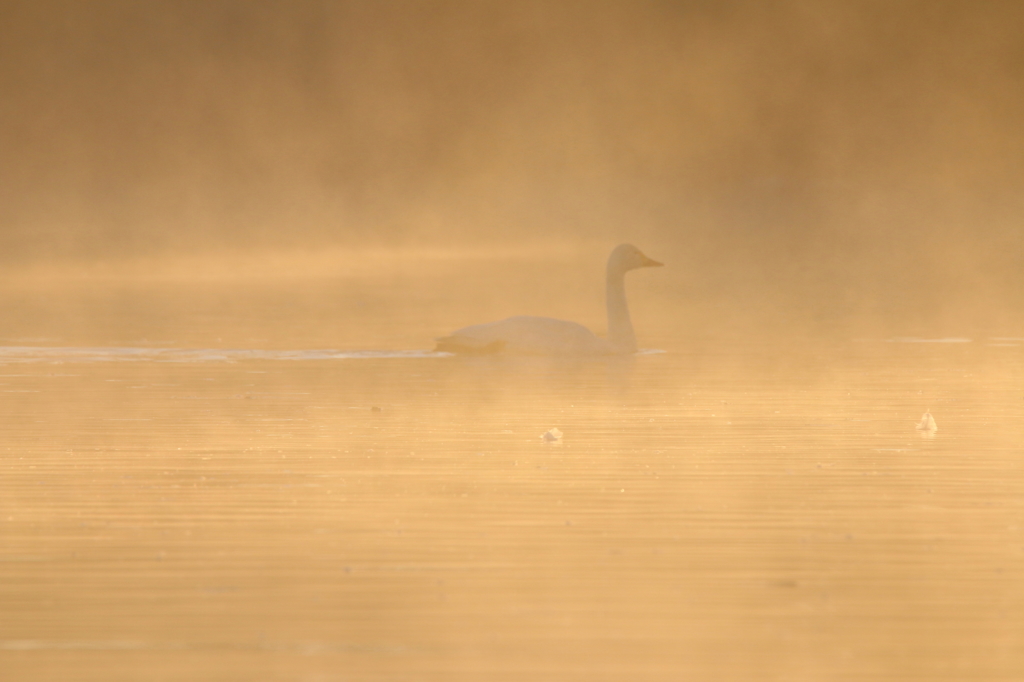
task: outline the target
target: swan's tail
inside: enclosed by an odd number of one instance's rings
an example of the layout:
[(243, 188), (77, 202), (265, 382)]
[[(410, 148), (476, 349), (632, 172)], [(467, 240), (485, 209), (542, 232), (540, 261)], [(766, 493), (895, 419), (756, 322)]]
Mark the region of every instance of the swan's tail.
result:
[(445, 336), (437, 339), (436, 343), (435, 352), (445, 352), (474, 355), (482, 355), (495, 354), (501, 351), (505, 345), (505, 341), (499, 340), (488, 342), (466, 337), (454, 336)]

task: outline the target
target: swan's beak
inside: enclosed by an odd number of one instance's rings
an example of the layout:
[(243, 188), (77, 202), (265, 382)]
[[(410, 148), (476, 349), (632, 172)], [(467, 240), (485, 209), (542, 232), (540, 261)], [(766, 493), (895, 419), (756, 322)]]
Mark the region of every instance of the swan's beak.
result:
[(646, 256), (641, 254), (643, 257), (643, 261), (641, 267), (660, 267), (664, 265), (663, 263), (654, 260)]

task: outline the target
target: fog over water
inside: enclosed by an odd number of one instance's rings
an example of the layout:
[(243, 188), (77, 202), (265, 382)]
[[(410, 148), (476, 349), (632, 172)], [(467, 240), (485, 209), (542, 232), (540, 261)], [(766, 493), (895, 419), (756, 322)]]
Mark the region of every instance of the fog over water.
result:
[(635, 242), (676, 265), (671, 286), (700, 298), (719, 296), (743, 318), (771, 310), (770, 318), (945, 329), (962, 322), (995, 327), (1015, 323), (1021, 304), (1024, 120), (1024, 12), (1014, 2), (796, 2), (496, 3), (4, 2), (0, 32), (0, 253), (6, 266), (39, 259), (106, 260), (167, 254), (404, 245), (444, 247)]
[[(29, 682), (424, 680), (431, 681), (1007, 682), (1024, 679), (1024, 191), (1024, 4), (1008, 1), (526, 2), (0, 1), (0, 678)], [(436, 352), (435, 340), (462, 328), (524, 314), (571, 320), (605, 336), (606, 259), (618, 243), (633, 243), (655, 262), (624, 276), (638, 354), (582, 357)], [(620, 302), (613, 337), (631, 339)], [(526, 336), (532, 322), (502, 326)]]

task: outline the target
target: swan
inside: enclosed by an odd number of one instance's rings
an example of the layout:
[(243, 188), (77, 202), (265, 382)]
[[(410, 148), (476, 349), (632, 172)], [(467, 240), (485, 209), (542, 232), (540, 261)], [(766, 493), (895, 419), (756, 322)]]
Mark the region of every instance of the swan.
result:
[(648, 257), (632, 244), (621, 244), (612, 251), (607, 263), (606, 278), (606, 301), (608, 320), (608, 339), (600, 338), (584, 326), (574, 322), (538, 316), (516, 316), (495, 322), (465, 327), (437, 340), (435, 351), (474, 354), (509, 353), (543, 355), (597, 355), (632, 354), (638, 350), (628, 309), (623, 277), (627, 271), (644, 267), (659, 267), (663, 264)]

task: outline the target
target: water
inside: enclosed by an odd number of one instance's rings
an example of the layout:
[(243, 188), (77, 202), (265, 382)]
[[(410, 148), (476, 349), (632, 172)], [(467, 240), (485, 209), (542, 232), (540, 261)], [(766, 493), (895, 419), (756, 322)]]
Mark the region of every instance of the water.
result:
[[(6, 305), (15, 312), (34, 299), (50, 316), (8, 315), (12, 332), (0, 350), (0, 668), (10, 680), (1012, 680), (1024, 676), (1024, 344), (1011, 337), (866, 338), (780, 344), (750, 337), (698, 342), (663, 324), (638, 335), (662, 351), (624, 360), (466, 359), (430, 352), (429, 339), (477, 309), (450, 303), (459, 284), (409, 305), (397, 301), (440, 282), (421, 273), (377, 290), (392, 314), (377, 317), (356, 304), (335, 313), (355, 322), (351, 328), (304, 323), (339, 285), (308, 282), (289, 285), (288, 306), (268, 300), (263, 289), (191, 298), (157, 283), (113, 305), (120, 285), (70, 289), (43, 302), (26, 289)], [(927, 409), (939, 427), (933, 435), (914, 428)], [(554, 426), (565, 435), (554, 443), (540, 437)]]

